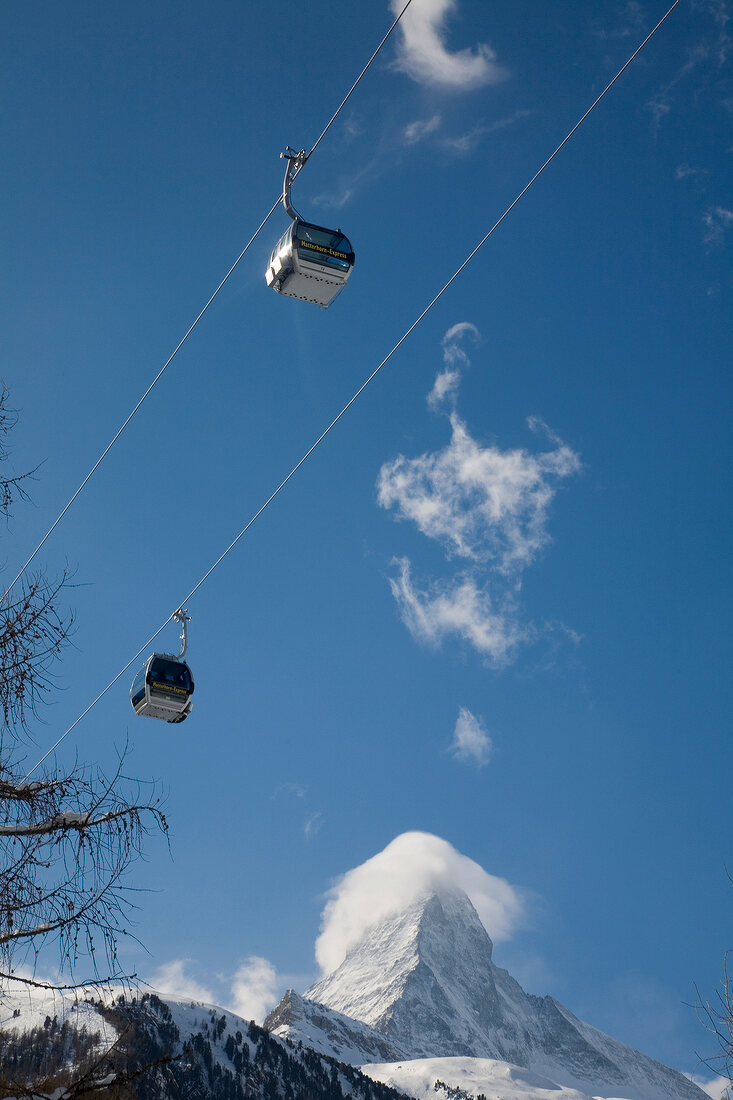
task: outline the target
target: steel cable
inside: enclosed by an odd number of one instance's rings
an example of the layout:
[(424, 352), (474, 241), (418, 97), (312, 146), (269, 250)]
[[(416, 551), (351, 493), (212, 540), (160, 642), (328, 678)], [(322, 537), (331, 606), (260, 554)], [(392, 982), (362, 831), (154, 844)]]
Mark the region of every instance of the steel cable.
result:
[[(194, 321), (99, 457), (36, 547), (5, 590), (0, 600), (0, 606), (5, 601), (10, 592), (69, 510), (144, 402), (237, 267), (281, 201), (280, 194), (272, 206)], [(398, 24), (413, 0), (407, 0), (403, 7), (315, 142), (305, 159), (309, 159), (327, 133)]]
[[(671, 6), (552, 153), (482, 238), (407, 330), (305, 453), (191, 590), (179, 606), (185, 606), (320, 444), (356, 401), (362, 393), (457, 278), (518, 203), (627, 69), (682, 0), (675, 0)], [(78, 724), (153, 642), (174, 617), (174, 611), (144, 644), (124, 667), (24, 777), (23, 783)]]

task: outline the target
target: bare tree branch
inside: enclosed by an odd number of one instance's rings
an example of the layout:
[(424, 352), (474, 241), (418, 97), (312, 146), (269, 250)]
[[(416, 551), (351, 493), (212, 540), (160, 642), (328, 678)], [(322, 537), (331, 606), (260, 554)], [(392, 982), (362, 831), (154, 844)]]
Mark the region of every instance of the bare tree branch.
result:
[(150, 810), (157, 813), (149, 807), (131, 806), (115, 811), (111, 811), (93, 819), (88, 813), (81, 813), (74, 811), (62, 811), (49, 821), (26, 825), (0, 825), (0, 837), (7, 836), (19, 837), (23, 836), (56, 834), (62, 831), (75, 830), (82, 834), (91, 829), (123, 817), (129, 818), (139, 815), (141, 811)]
[[(122, 750), (110, 775), (91, 765), (47, 771), (28, 783), (17, 750), (54, 686), (54, 667), (68, 644), (74, 616), (63, 608), (69, 575), (66, 570), (54, 581), (41, 572), (20, 578), (0, 604), (0, 1004), (19, 988), (60, 992), (132, 981), (118, 961), (118, 939), (130, 935), (129, 922), (135, 908), (128, 882), (129, 870), (142, 853), (148, 834), (167, 833), (167, 825), (155, 787), (130, 780), (123, 772), (127, 749)], [(57, 1100), (80, 1100), (88, 1096), (132, 1096), (124, 1087), (148, 1068), (119, 1058), (122, 1036), (100, 1056), (98, 1046), (78, 1046), (80, 1065), (68, 1064), (54, 1082), (28, 1063), (20, 1081), (10, 1081), (0, 1068), (0, 1097), (53, 1097)], [(8, 392), (0, 382), (0, 517), (9, 518), (13, 502), (27, 499), (26, 480), (33, 475), (5, 476), (3, 464), (9, 459), (7, 439), (18, 418), (8, 407)], [(59, 980), (48, 982), (35, 974), (41, 960), (47, 969), (47, 948), (57, 951)], [(75, 976), (82, 963), (92, 975), (81, 982)]]
[(728, 969), (727, 953), (723, 967), (723, 975), (720, 985), (713, 1000), (704, 999), (696, 985), (697, 998), (695, 1007), (699, 1019), (705, 1029), (715, 1037), (719, 1053), (709, 1058), (701, 1057), (701, 1061), (712, 1071), (727, 1079), (733, 1087), (733, 978)]
[(24, 730), (30, 718), (36, 715), (39, 703), (47, 696), (53, 685), (50, 668), (67, 644), (73, 624), (73, 616), (62, 616), (58, 609), (59, 596), (68, 583), (68, 575), (65, 571), (59, 581), (49, 582), (41, 573), (18, 582), (17, 595), (8, 597), (0, 607), (0, 709), (5, 728), (14, 726)]
[[(7, 477), (0, 475), (0, 514), (7, 519), (10, 517), (12, 504), (17, 499), (27, 501), (29, 498), (23, 483), (27, 480), (31, 479), (35, 470), (12, 477)], [(7, 461), (9, 457), (9, 453), (6, 441), (8, 436), (17, 423), (17, 412), (8, 408), (9, 393), (5, 384), (0, 382), (0, 463)]]

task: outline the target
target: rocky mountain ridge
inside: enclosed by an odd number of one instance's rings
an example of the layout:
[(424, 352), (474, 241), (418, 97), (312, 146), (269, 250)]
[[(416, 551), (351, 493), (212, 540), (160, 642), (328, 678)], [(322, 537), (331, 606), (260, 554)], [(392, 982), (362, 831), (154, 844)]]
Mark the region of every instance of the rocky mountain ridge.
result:
[[(552, 997), (528, 995), (509, 973), (493, 964), (493, 945), (467, 895), (459, 892), (431, 893), (370, 928), (333, 973), (325, 976), (301, 997), (290, 992), (264, 1022), (273, 1032), (356, 1064), (397, 1061), (404, 1059), (473, 1058), (498, 1060), (542, 1075), (561, 1085), (594, 1096), (633, 1100), (703, 1100), (705, 1094), (686, 1077), (581, 1021)], [(383, 1049), (388, 1057), (374, 1058)]]

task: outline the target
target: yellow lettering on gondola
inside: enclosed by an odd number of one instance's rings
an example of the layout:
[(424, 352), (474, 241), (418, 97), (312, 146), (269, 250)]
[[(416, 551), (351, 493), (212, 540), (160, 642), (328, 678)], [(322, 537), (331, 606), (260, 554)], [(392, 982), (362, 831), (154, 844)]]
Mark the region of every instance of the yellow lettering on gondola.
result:
[(185, 695), (188, 694), (186, 690), (172, 685), (164, 684), (154, 681), (150, 684), (154, 688), (167, 692)]
[(304, 247), (344, 260), (348, 259), (348, 253), (318, 245), (312, 242), (304, 241), (300, 241), (300, 244)]

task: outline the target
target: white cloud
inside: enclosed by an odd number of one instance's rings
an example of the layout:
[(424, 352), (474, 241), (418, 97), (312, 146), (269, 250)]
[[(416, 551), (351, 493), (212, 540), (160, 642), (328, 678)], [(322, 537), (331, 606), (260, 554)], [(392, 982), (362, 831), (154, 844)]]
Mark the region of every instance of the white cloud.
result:
[(444, 148), (454, 153), (463, 154), (469, 153), (476, 148), (482, 137), (484, 137), (488, 131), (486, 126), (480, 123), (463, 133), (457, 136), (449, 137), (445, 137), (442, 142)]
[(303, 798), (307, 790), (298, 783), (289, 781), (278, 785), (271, 796), (271, 800), (275, 800), (282, 795), (291, 795), (298, 798)]
[(321, 207), (328, 207), (333, 209), (340, 210), (348, 203), (353, 193), (353, 188), (347, 186), (330, 193), (325, 193), (318, 195), (313, 198), (314, 205)]
[(646, 17), (638, 0), (627, 0), (626, 4), (617, 12), (611, 14), (617, 18), (616, 26), (610, 27), (603, 27), (597, 26), (594, 32), (600, 38), (606, 40), (623, 39), (633, 35), (636, 39), (643, 34), (646, 24)]
[(451, 747), (451, 751), (455, 759), (461, 762), (475, 764), (479, 769), (487, 764), (493, 754), (493, 744), (482, 723), (471, 711), (460, 706)]
[(378, 503), (401, 520), (411, 520), (424, 535), (441, 543), (448, 558), (461, 557), (468, 564), (450, 580), (437, 581), (421, 589), (413, 583), (409, 558), (396, 558), (397, 574), (388, 580), (403, 621), (417, 640), (437, 647), (447, 635), (456, 635), (471, 644), (489, 663), (499, 667), (514, 659), (518, 646), (536, 638), (536, 628), (520, 623), (517, 602), (523, 572), (551, 539), (547, 530), (549, 508), (561, 480), (580, 470), (580, 457), (537, 417), (528, 418), (529, 429), (550, 441), (551, 449), (536, 454), (523, 449), (505, 450), (478, 442), (458, 414), (456, 404), (463, 369), (471, 364), (462, 342), (468, 336), (477, 344), (482, 336), (474, 324), (463, 320), (449, 328), (441, 341), (445, 368), (438, 373), (427, 401), (431, 409), (444, 411), (451, 426), (451, 439), (444, 448), (412, 458), (400, 455), (381, 466), (376, 485)]
[(456, 323), (447, 330), (442, 339), (443, 357), (446, 364), (453, 364), (458, 361), (468, 364), (469, 360), (465, 350), (460, 347), (459, 342), (465, 336), (470, 335), (475, 343), (481, 342), (481, 334), (477, 326), (470, 322), (465, 321)]
[(728, 58), (733, 41), (727, 33), (727, 25), (730, 19), (727, 0), (693, 0), (692, 6), (709, 14), (717, 26), (718, 36), (715, 45), (716, 58), (720, 66), (724, 65)]
[(527, 117), (534, 113), (530, 110), (525, 108), (518, 108), (508, 115), (494, 121), (486, 126), (486, 133), (493, 133), (502, 130)]
[(711, 1080), (692, 1074), (683, 1074), (687, 1077), (707, 1094), (713, 1100), (729, 1100), (733, 1095), (733, 1086), (729, 1078), (720, 1076)]
[[(416, 0), (406, 12), (400, 23), (402, 38), (396, 65), (419, 83), (462, 89), (477, 87), (503, 79), (506, 73), (496, 61), (496, 55), (488, 44), (479, 44), (473, 49), (450, 52), (445, 43), (445, 25), (447, 17), (457, 10), (457, 0)], [(404, 7), (404, 0), (391, 0), (391, 9), (396, 16)]]
[(706, 61), (710, 50), (703, 42), (689, 50), (687, 60), (669, 81), (652, 96), (647, 105), (652, 114), (655, 128), (659, 127), (662, 121), (672, 110), (673, 98), (673, 93), (679, 83), (685, 79), (700, 63)]
[(215, 1003), (215, 995), (212, 990), (202, 985), (185, 972), (186, 963), (191, 963), (191, 959), (178, 959), (162, 965), (151, 977), (149, 982), (152, 987), (161, 993), (185, 1000), (201, 1001), (207, 1003)]
[(435, 114), (431, 118), (422, 120), (417, 120), (407, 125), (404, 131), (404, 137), (408, 144), (414, 144), (421, 140), (439, 128), (441, 121), (441, 115)]
[(442, 339), (443, 357), (446, 368), (437, 374), (433, 387), (427, 399), (430, 407), (437, 411), (448, 399), (453, 407), (462, 375), (460, 367), (455, 364), (470, 365), (470, 358), (458, 342), (465, 336), (470, 334), (476, 344), (480, 341), (481, 335), (477, 327), (469, 322), (459, 322), (447, 330)]
[(517, 109), (509, 115), (487, 124), (482, 121), (478, 122), (468, 131), (456, 136), (451, 137), (447, 136), (443, 138), (441, 143), (443, 148), (454, 153), (465, 154), (474, 149), (485, 136), (504, 129), (532, 113), (526, 109)]
[(389, 580), (392, 593), (398, 605), (402, 619), (416, 640), (437, 646), (446, 636), (454, 634), (468, 642), (490, 663), (498, 667), (508, 663), (521, 643), (529, 640), (531, 629), (520, 625), (512, 601), (506, 596), (502, 610), (495, 609), (487, 588), (481, 588), (472, 576), (464, 575), (453, 581), (434, 585), (431, 592), (419, 591), (412, 582), (410, 561), (404, 557), (396, 562), (399, 567), (398, 576)]
[[(217, 975), (217, 992), (199, 983), (185, 971), (191, 959), (177, 959), (163, 965), (149, 978), (149, 985), (161, 993), (181, 1000), (223, 1005), (245, 1019), (261, 1023), (267, 1013), (276, 1003), (282, 988), (282, 980), (268, 959), (250, 955), (238, 968), (232, 978), (222, 974)], [(230, 985), (229, 997), (222, 995), (221, 986), (224, 982)]]
[(558, 440), (555, 449), (538, 455), (519, 449), (502, 451), (496, 446), (481, 446), (454, 410), (450, 415), (452, 434), (449, 444), (441, 450), (409, 459), (401, 454), (381, 467), (377, 483), (379, 504), (386, 509), (394, 508), (399, 519), (411, 519), (425, 535), (442, 543), (448, 552), (473, 561), (489, 562), (504, 573), (520, 570), (529, 564), (549, 539), (547, 531), (547, 511), (555, 493), (555, 483), (580, 469), (578, 455)]
[(436, 375), (434, 385), (427, 399), (429, 406), (435, 410), (439, 409), (448, 399), (454, 404), (461, 378), (461, 371), (449, 367)]
[(719, 26), (724, 28), (730, 20), (730, 16), (727, 9), (727, 4), (726, 0), (695, 0), (693, 7), (700, 8), (710, 13), (715, 21)]
[(268, 1012), (277, 1003), (279, 986), (276, 970), (266, 958), (251, 956), (237, 969), (232, 982), (230, 1004), (231, 1011), (247, 1020), (252, 1020), (261, 1024)]
[(323, 823), (323, 815), (321, 811), (317, 811), (307, 816), (304, 823), (304, 835), (308, 841), (317, 834)]
[(704, 242), (713, 246), (722, 244), (726, 231), (733, 226), (733, 211), (717, 205), (707, 210), (703, 217), (703, 223), (705, 227)]
[(364, 132), (364, 126), (353, 114), (344, 121), (344, 132), (347, 139), (352, 140), (362, 136)]
[(343, 875), (331, 890), (321, 919), (321, 932), (316, 943), (316, 958), (324, 975), (336, 969), (369, 928), (433, 891), (462, 890), (468, 895), (488, 933), (496, 941), (508, 939), (524, 916), (524, 901), (519, 891), (505, 880), (489, 874), (443, 839), (427, 833), (414, 831), (401, 834), (380, 853)]

